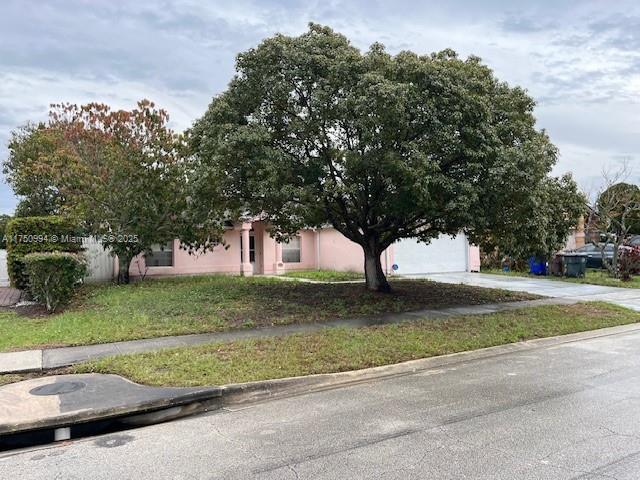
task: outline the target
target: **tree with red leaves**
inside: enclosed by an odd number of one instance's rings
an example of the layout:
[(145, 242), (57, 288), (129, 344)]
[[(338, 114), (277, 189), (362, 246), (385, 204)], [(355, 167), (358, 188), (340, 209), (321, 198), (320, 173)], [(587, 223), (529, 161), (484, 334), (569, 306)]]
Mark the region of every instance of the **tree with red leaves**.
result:
[[(185, 152), (183, 137), (168, 128), (168, 113), (147, 100), (142, 100), (133, 110), (112, 110), (107, 104), (91, 103), (79, 106), (67, 103), (51, 105), (48, 123), (31, 129), (28, 135), (22, 135), (23, 142), (33, 141), (34, 137), (46, 138), (46, 151), (33, 151), (23, 172), (13, 172), (14, 179), (38, 172), (41, 177), (47, 178), (60, 203), (60, 212), (79, 219), (88, 232), (99, 239), (105, 249), (110, 249), (119, 259), (119, 282), (129, 283), (129, 267), (133, 258), (142, 253), (149, 252), (153, 244), (163, 244), (176, 238), (180, 239), (184, 248), (194, 250), (211, 248), (219, 242), (222, 230), (221, 218), (210, 211), (198, 219), (188, 191), (192, 183), (193, 162)], [(17, 153), (21, 144), (15, 143), (10, 153)]]

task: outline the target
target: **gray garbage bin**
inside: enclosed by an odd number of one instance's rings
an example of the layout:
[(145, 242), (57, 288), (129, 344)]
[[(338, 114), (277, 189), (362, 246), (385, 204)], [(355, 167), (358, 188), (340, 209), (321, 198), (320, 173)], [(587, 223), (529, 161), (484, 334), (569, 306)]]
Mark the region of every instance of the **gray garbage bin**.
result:
[(587, 259), (585, 255), (579, 254), (563, 254), (563, 267), (564, 275), (568, 277), (584, 277), (586, 274), (586, 267)]

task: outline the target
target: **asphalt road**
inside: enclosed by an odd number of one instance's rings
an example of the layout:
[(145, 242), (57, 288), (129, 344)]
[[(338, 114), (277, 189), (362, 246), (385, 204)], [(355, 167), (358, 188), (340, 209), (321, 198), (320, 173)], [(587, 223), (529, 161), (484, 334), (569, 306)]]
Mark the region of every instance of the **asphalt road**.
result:
[(640, 331), (454, 364), (437, 370), (254, 405), (238, 411), (224, 411), (155, 426), (46, 447), (0, 454), (0, 479), (197, 479), (222, 478), (301, 479), (305, 478), (338, 479), (390, 478), (399, 479), (640, 479)]

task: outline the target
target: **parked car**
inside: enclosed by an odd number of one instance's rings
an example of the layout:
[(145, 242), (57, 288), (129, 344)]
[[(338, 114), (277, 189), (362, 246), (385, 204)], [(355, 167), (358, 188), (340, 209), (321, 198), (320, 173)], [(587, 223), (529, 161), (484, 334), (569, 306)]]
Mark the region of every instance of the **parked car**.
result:
[(632, 237), (631, 238), (627, 243), (628, 245), (632, 247), (636, 247), (640, 246), (640, 235), (636, 235)]
[[(591, 243), (574, 250), (571, 252), (582, 254), (587, 257), (587, 262), (586, 267), (589, 268), (599, 269), (604, 268), (602, 257), (601, 245)], [(609, 244), (605, 246), (605, 258), (610, 261), (613, 258), (614, 246)]]

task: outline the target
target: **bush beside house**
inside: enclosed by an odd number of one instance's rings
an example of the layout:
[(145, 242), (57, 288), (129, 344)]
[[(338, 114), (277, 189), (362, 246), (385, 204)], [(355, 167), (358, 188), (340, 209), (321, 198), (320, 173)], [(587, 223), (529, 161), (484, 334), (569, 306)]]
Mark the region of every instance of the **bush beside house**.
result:
[(52, 313), (59, 307), (69, 302), (73, 295), (75, 286), (81, 281), (86, 271), (86, 264), (77, 254), (65, 252), (45, 252), (41, 253), (32, 253), (25, 256), (23, 260), (31, 294), (36, 301), (45, 306), (48, 312)]
[(26, 271), (25, 256), (32, 253), (55, 252), (64, 252), (77, 253), (82, 251), (82, 244), (79, 236), (80, 232), (78, 226), (72, 220), (59, 216), (44, 216), (40, 217), (19, 217), (11, 219), (7, 224), (6, 232), (7, 246), (7, 265), (9, 277), (12, 286), (26, 291), (29, 287), (29, 279)]
[(7, 224), (11, 217), (10, 215), (0, 215), (0, 250), (2, 250), (6, 249), (6, 230)]

